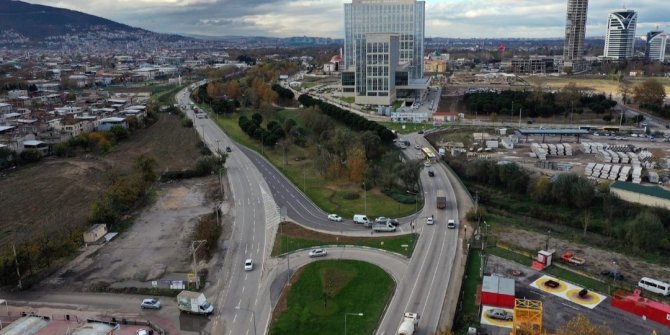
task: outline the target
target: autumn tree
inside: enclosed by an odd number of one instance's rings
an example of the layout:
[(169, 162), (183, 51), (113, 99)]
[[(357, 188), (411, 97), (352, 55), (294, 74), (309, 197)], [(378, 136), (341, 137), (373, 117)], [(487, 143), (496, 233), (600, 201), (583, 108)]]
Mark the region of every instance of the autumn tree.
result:
[(349, 180), (353, 182), (358, 183), (362, 182), (367, 169), (367, 162), (365, 154), (365, 150), (361, 145), (357, 145), (348, 152), (347, 159), (347, 164), (349, 176)]
[(639, 104), (644, 104), (660, 106), (664, 104), (663, 103), (666, 93), (662, 84), (654, 79), (649, 79), (637, 85), (633, 88), (633, 93), (635, 101)]
[(564, 325), (559, 328), (556, 335), (612, 335), (614, 334), (611, 329), (604, 324), (601, 325), (593, 324), (583, 315), (578, 315), (569, 321)]
[(238, 82), (234, 80), (230, 80), (232, 81), (228, 81), (226, 85), (224, 90), (225, 94), (228, 98), (228, 99), (235, 100), (239, 98), (241, 93), (241, 91), (240, 86)]

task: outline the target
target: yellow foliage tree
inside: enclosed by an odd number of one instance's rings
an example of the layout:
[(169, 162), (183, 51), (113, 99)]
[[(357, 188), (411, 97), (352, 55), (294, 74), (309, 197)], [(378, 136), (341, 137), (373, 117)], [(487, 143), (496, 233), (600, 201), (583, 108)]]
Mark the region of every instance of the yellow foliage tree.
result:
[(600, 325), (593, 324), (584, 316), (580, 314), (575, 317), (559, 328), (556, 335), (612, 335), (614, 334), (611, 329), (604, 324)]
[(327, 170), (327, 175), (329, 179), (336, 179), (341, 177), (343, 173), (344, 169), (344, 167), (341, 162), (339, 157), (337, 156), (333, 156), (330, 160)]
[(237, 99), (240, 95), (240, 87), (236, 80), (231, 80), (226, 84), (225, 89), (225, 93), (228, 98), (233, 100)]

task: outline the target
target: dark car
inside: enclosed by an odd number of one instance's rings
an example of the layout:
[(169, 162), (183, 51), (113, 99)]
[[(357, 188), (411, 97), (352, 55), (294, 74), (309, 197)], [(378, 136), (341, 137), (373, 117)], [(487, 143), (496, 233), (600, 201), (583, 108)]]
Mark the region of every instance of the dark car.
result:
[(587, 296), (588, 294), (588, 290), (584, 288), (584, 289), (581, 290), (578, 294), (579, 297), (583, 298)]
[(601, 272), (601, 275), (609, 277), (615, 280), (621, 280), (621, 281), (625, 280), (625, 276), (620, 273), (621, 272), (615, 271), (606, 270)]
[(433, 170), (429, 170), (428, 173), (428, 174), (430, 177), (434, 177), (434, 175), (435, 175)]
[(226, 148), (226, 152), (230, 153), (232, 151), (230, 147), (228, 145)]
[(388, 219), (387, 222), (388, 223), (392, 224), (394, 226), (398, 226), (399, 224), (399, 220), (394, 218), (390, 219)]
[(425, 131), (422, 130), (418, 131), (418, 134), (424, 134), (424, 132)]
[(551, 288), (558, 288), (560, 285), (560, 283), (556, 281), (552, 280), (548, 280), (544, 285)]

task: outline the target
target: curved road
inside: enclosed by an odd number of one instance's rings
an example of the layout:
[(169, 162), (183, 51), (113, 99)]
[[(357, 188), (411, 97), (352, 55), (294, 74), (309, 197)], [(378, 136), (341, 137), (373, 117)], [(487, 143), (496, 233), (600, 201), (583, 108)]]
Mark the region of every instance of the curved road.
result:
[[(326, 214), (317, 207), (273, 166), (258, 154), (246, 148), (235, 145), (211, 119), (197, 119), (189, 112), (194, 121), (194, 125), (210, 148), (215, 149), (229, 146), (233, 149), (227, 162), (228, 174), (235, 200), (234, 212), (235, 226), (223, 269), (231, 269), (224, 281), (227, 286), (221, 291), (216, 284), (212, 289), (219, 292), (215, 301), (215, 306), (220, 306), (212, 326), (212, 333), (239, 334), (249, 334), (256, 326), (256, 333), (264, 333), (268, 325), (276, 297), (287, 275), (284, 260), (270, 259), (268, 255), (273, 242), (279, 220), (278, 206), (286, 207), (287, 216), (302, 225), (321, 230), (352, 235), (367, 234), (368, 229), (347, 220), (341, 223), (332, 222), (326, 219)], [(425, 167), (421, 174), (425, 203), (424, 209), (414, 217), (417, 230), (420, 234), (413, 257), (393, 275), (397, 282), (396, 291), (378, 329), (377, 334), (395, 334), (404, 312), (417, 312), (422, 316), (417, 334), (430, 334), (438, 328), (443, 305), (456, 252), (459, 248), (458, 229), (446, 229), (447, 219), (459, 220), (454, 192), (442, 167), (437, 165), (432, 167), (436, 177), (428, 177)], [(384, 257), (385, 253), (367, 249), (348, 249), (340, 251), (344, 258), (349, 252), (386, 269), (390, 269), (389, 260)], [(446, 211), (436, 209), (436, 195), (438, 190), (447, 191), (448, 203)], [(249, 272), (243, 272), (242, 262), (245, 257), (253, 257), (259, 268)], [(410, 142), (427, 147), (427, 141), (420, 135), (407, 135)], [(420, 152), (409, 149), (403, 152), (411, 159), (420, 158)], [(189, 102), (187, 94), (183, 91), (178, 94), (179, 103), (185, 105)], [(436, 225), (425, 225), (425, 217), (434, 215)], [(299, 264), (304, 255), (298, 254), (293, 266)]]

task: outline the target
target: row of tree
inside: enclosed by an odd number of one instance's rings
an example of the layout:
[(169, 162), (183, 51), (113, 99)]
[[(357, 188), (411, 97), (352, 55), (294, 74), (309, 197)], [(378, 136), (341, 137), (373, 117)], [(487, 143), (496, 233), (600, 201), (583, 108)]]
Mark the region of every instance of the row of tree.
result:
[[(481, 204), (489, 205), (490, 210), (514, 212), (515, 215), (523, 215), (546, 221), (569, 226), (613, 238), (637, 252), (657, 252), (661, 250), (670, 250), (670, 211), (656, 207), (650, 208), (623, 201), (609, 191), (609, 183), (595, 185), (585, 177), (572, 174), (561, 174), (552, 178), (545, 176), (533, 176), (527, 171), (514, 163), (498, 164), (492, 161), (480, 160), (469, 161), (459, 157), (452, 157), (449, 163), (458, 174), (468, 182), (483, 186), (479, 195)], [(491, 196), (486, 190), (493, 188), (510, 195), (503, 199)], [(526, 202), (529, 205), (518, 205)]]
[(278, 94), (279, 98), (286, 101), (287, 100), (289, 101), (294, 99), (295, 96), (292, 90), (286, 88), (278, 84), (274, 84), (270, 87)]
[(267, 145), (273, 147), (278, 141), (286, 136), (284, 129), (278, 122), (274, 120), (267, 123), (265, 130), (262, 126), (263, 118), (260, 113), (254, 113), (250, 119), (245, 115), (239, 116), (238, 123), (239, 127), (250, 137), (261, 141), (263, 145)]
[(465, 93), (463, 100), (467, 109), (471, 112), (486, 115), (495, 114), (499, 116), (503, 115), (517, 116), (520, 112), (529, 117), (551, 117), (557, 115), (567, 115), (567, 113), (581, 113), (588, 109), (595, 113), (600, 114), (610, 111), (612, 107), (616, 106), (616, 102), (602, 94), (583, 94), (573, 85), (569, 84), (559, 92), (554, 93), (541, 91), (537, 92), (525, 91), (514, 91), (510, 90), (499, 92), (487, 92)]
[(325, 114), (338, 121), (342, 122), (350, 128), (357, 131), (375, 131), (383, 143), (387, 144), (391, 144), (396, 135), (390, 130), (377, 122), (368, 120), (364, 117), (323, 101), (313, 98), (307, 94), (303, 94), (298, 99), (301, 104), (306, 107), (317, 106)]

